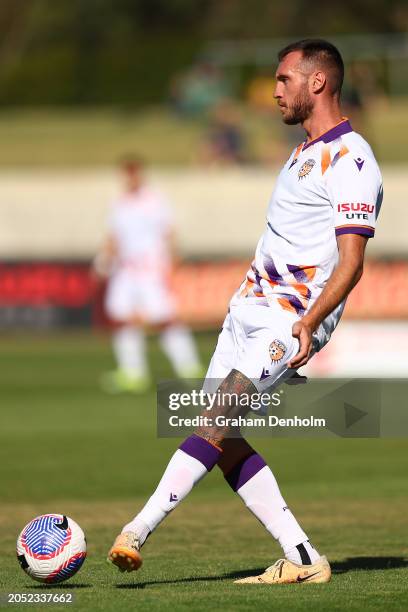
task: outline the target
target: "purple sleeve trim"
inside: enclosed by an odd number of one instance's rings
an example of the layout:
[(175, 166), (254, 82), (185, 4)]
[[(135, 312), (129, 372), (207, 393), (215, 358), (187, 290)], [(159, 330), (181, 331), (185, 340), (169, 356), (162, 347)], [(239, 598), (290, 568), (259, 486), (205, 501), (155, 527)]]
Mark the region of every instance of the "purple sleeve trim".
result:
[(202, 463), (206, 467), (207, 471), (211, 471), (212, 469), (217, 463), (220, 457), (222, 451), (214, 446), (203, 438), (195, 434), (194, 434), (188, 438), (180, 445), (179, 449)]
[(335, 228), (335, 232), (336, 236), (346, 234), (356, 234), (363, 235), (369, 237), (373, 237), (375, 232), (373, 228), (366, 227), (360, 226), (353, 226), (349, 225), (351, 226), (346, 226)]
[(235, 492), (237, 491), (263, 468), (266, 464), (262, 457), (256, 453), (254, 453), (239, 462), (225, 477), (228, 483)]

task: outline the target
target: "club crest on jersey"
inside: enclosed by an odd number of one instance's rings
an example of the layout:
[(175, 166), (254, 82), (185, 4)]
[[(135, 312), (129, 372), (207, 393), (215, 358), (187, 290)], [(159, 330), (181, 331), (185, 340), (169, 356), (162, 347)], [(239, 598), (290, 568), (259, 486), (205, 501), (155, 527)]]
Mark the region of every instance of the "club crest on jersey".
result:
[(298, 179), (300, 180), (306, 177), (311, 171), (315, 165), (315, 163), (316, 163), (314, 159), (307, 159), (302, 165), (298, 172)]
[(285, 354), (287, 349), (283, 342), (277, 339), (276, 339), (271, 342), (271, 343), (269, 347), (269, 354), (272, 362), (279, 362), (283, 358)]

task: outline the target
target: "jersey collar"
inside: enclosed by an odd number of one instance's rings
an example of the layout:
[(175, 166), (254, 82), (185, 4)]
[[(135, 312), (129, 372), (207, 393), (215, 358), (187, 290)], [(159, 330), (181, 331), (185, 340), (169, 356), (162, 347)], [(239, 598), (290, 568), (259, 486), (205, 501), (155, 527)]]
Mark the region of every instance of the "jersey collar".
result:
[(321, 141), (327, 144), (345, 134), (353, 131), (351, 124), (347, 118), (343, 118), (342, 121), (326, 132), (319, 137), (312, 141), (303, 145), (303, 150), (305, 150), (320, 141)]

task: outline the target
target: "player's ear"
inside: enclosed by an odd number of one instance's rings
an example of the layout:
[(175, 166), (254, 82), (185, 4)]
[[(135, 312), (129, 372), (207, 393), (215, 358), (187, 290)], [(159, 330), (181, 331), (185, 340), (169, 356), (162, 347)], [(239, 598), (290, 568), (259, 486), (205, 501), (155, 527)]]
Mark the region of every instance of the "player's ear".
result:
[(311, 86), (312, 92), (317, 94), (321, 92), (325, 86), (326, 82), (326, 76), (324, 72), (320, 71), (315, 71), (311, 76)]

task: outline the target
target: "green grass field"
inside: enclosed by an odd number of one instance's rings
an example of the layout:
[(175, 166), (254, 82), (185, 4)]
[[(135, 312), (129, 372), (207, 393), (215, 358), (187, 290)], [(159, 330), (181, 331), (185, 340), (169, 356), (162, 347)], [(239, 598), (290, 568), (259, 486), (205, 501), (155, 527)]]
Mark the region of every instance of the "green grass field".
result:
[[(0, 129), (5, 146), (0, 151), (0, 168), (37, 167), (80, 167), (104, 165), (112, 165), (124, 152), (136, 150), (141, 153), (148, 162), (157, 165), (181, 165), (195, 163), (198, 149), (207, 131), (206, 122), (202, 119), (180, 119), (163, 106), (136, 111), (110, 108), (51, 108), (0, 110)], [(407, 163), (408, 157), (405, 135), (408, 129), (407, 99), (397, 98), (388, 102), (372, 104), (365, 112), (364, 121), (355, 123), (355, 129), (362, 132), (372, 145), (380, 163)], [(242, 106), (242, 127), (248, 143), (248, 154), (251, 159), (261, 160), (275, 155), (277, 164), (295, 144), (300, 132), (295, 136), (292, 128), (284, 127), (277, 112), (274, 116), (257, 115)], [(285, 130), (291, 140), (287, 142)]]
[[(319, 550), (329, 557), (335, 574), (330, 584), (269, 587), (236, 586), (232, 579), (264, 568), (280, 557), (280, 549), (226, 485), (215, 469), (149, 540), (144, 549), (144, 566), (138, 573), (123, 576), (105, 562), (106, 552), (122, 524), (135, 514), (156, 483), (177, 441), (155, 438), (155, 393), (139, 397), (107, 397), (98, 390), (98, 375), (112, 365), (107, 338), (70, 333), (51, 336), (3, 336), (0, 345), (1, 414), (0, 440), (1, 502), (0, 529), (0, 592), (42, 592), (44, 588), (59, 592), (73, 591), (75, 598), (74, 610), (269, 610), (407, 610), (408, 604), (406, 549), (407, 526), (406, 479), (408, 464), (408, 444), (405, 440), (255, 439), (256, 447), (268, 461), (280, 483), (284, 496)], [(30, 580), (20, 569), (15, 558), (15, 540), (21, 528), (35, 515), (48, 512), (66, 513), (80, 523), (88, 538), (88, 560), (73, 580), (55, 587), (45, 587)], [(169, 377), (171, 369), (152, 342), (149, 352), (156, 377)], [(215, 334), (200, 334), (199, 341), (203, 358), (208, 359), (214, 344)]]

